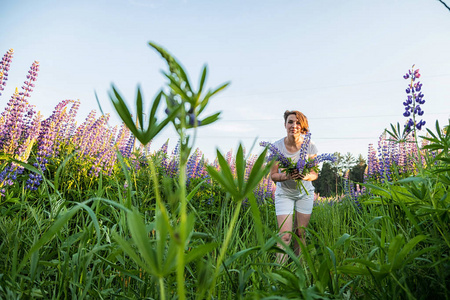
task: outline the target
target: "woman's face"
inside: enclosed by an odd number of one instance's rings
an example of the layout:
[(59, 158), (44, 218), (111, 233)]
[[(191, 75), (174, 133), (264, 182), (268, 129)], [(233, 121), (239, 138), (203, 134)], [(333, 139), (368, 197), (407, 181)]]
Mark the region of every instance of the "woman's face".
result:
[(287, 133), (288, 136), (293, 135), (293, 136), (297, 136), (301, 134), (301, 127), (300, 122), (297, 118), (295, 114), (291, 114), (287, 117), (286, 121), (285, 126)]

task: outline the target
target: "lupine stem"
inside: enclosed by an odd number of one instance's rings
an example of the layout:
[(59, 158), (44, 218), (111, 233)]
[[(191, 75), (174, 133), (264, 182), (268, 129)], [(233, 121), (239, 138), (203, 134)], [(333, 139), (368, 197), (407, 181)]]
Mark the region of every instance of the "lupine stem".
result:
[(180, 300), (185, 300), (185, 280), (184, 276), (185, 262), (185, 257), (186, 231), (187, 214), (186, 207), (187, 206), (186, 199), (186, 172), (187, 158), (189, 155), (189, 149), (186, 143), (185, 130), (186, 126), (185, 121), (185, 113), (184, 109), (181, 109), (181, 113), (182, 115), (180, 119), (181, 123), (179, 132), (180, 138), (180, 159), (179, 182), (179, 186), (180, 208), (179, 219), (180, 217), (179, 232), (178, 256), (177, 259), (178, 260), (176, 272), (177, 284), (178, 296)]
[(161, 300), (165, 300), (166, 297), (165, 296), (164, 278), (163, 277), (159, 277), (160, 294), (161, 295), (160, 298)]
[(215, 285), (217, 278), (219, 274), (220, 267), (224, 259), (228, 246), (229, 243), (231, 239), (233, 231), (239, 215), (241, 206), (242, 204), (242, 200), (238, 201), (238, 202), (236, 207), (230, 224), (225, 238), (221, 248), (219, 256), (217, 262), (215, 272), (213, 278), (212, 284), (209, 292), (208, 299), (210, 299), (211, 298), (213, 293), (214, 293)]

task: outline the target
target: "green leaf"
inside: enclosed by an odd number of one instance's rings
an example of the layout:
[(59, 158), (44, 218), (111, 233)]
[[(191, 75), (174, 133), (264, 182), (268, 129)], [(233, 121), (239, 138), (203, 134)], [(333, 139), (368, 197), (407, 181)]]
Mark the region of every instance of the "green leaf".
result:
[(197, 94), (199, 96), (201, 95), (205, 81), (206, 81), (207, 72), (207, 68), (206, 64), (203, 68), (203, 69), (199, 85), (199, 88)]
[(370, 274), (370, 273), (367, 268), (359, 266), (344, 265), (342, 266), (337, 267), (337, 270), (341, 273), (348, 275), (360, 275), (369, 276)]
[(237, 187), (236, 187), (231, 169), (226, 160), (220, 152), (221, 151), (217, 150), (217, 157), (220, 168), (220, 172), (225, 180), (227, 181), (229, 185), (234, 187), (235, 190), (237, 190)]
[(271, 166), (273, 165), (274, 161), (271, 162), (267, 164), (264, 168), (262, 167), (265, 161), (266, 154), (267, 152), (267, 148), (263, 150), (263, 151), (259, 156), (253, 165), (250, 173), (248, 178), (244, 193), (246, 194), (253, 190), (256, 187), (263, 177), (267, 175), (270, 170)]
[(142, 130), (144, 129), (144, 125), (143, 108), (142, 97), (139, 85), (137, 89), (136, 103), (138, 123), (138, 129)]
[(380, 187), (379, 186), (367, 183), (363, 183), (359, 185), (361, 185), (371, 189), (371, 191), (372, 193), (377, 195), (380, 196), (390, 199), (392, 198), (392, 196), (389, 191)]
[(155, 269), (150, 268), (140, 257), (135, 251), (132, 247), (130, 243), (126, 241), (121, 237), (120, 237), (118, 233), (114, 232), (113, 231), (112, 235), (114, 239), (118, 244), (123, 251), (139, 266), (148, 273), (157, 276), (157, 275), (154, 270)]
[(251, 254), (252, 253), (259, 251), (261, 249), (260, 246), (256, 246), (254, 247), (246, 248), (246, 249), (239, 251), (230, 256), (224, 261), (224, 265), (228, 267), (229, 265), (238, 259), (243, 258)]
[(217, 112), (219, 113), (216, 113), (207, 117), (202, 120), (201, 119), (201, 123), (198, 127), (203, 126), (216, 122), (219, 118), (219, 116), (221, 112)]
[(408, 242), (402, 249), (398, 255), (398, 261), (403, 262), (404, 262), (406, 257), (411, 250), (420, 242), (426, 239), (428, 237), (425, 235), (420, 235), (416, 236), (412, 239), (408, 241)]
[(224, 176), (220, 173), (212, 166), (206, 166), (208, 173), (211, 177), (213, 179), (219, 183), (224, 189), (234, 197), (236, 193), (236, 189), (234, 185), (235, 184), (230, 184), (225, 178), (224, 180)]
[(192, 101), (191, 97), (188, 96), (180, 85), (174, 77), (166, 74), (166, 76), (169, 80), (170, 81), (170, 85), (169, 85), (174, 92), (178, 95), (182, 97), (185, 101), (187, 101), (193, 105), (196, 104)]
[(404, 239), (403, 235), (400, 234), (391, 240), (388, 251), (388, 262), (389, 260), (391, 266), (391, 270), (394, 265), (397, 255), (399, 252), (404, 243)]
[(189, 263), (201, 257), (217, 248), (219, 244), (217, 243), (208, 243), (206, 244), (197, 246), (193, 248), (186, 254), (186, 258), (185, 259), (186, 263)]
[(137, 129), (134, 123), (127, 105), (126, 104), (119, 93), (114, 86), (113, 84), (112, 86), (113, 94), (110, 93), (110, 98), (117, 112), (123, 121), (133, 134), (137, 134)]
[(352, 238), (353, 237), (346, 233), (344, 233), (333, 246), (332, 249), (335, 249), (344, 244), (347, 240)]
[(237, 183), (239, 192), (242, 192), (245, 182), (245, 163), (242, 145), (240, 144), (236, 155), (235, 160)]
[(196, 185), (187, 196), (186, 199), (189, 202), (193, 197), (199, 189), (207, 180), (208, 179), (205, 179), (203, 180)]
[(255, 229), (259, 245), (263, 245), (264, 244), (263, 225), (261, 219), (261, 217), (259, 207), (256, 201), (254, 194), (250, 193), (248, 197), (249, 202), (250, 204), (250, 208), (252, 212), (252, 217), (255, 224)]
[(24, 257), (21, 262), (17, 270), (17, 273), (20, 273), (20, 271), (26, 264), (28, 260), (34, 252), (39, 250), (42, 246), (49, 242), (53, 237), (68, 221), (70, 219), (82, 208), (81, 203), (67, 211), (64, 215), (59, 216), (49, 229), (45, 232), (39, 240), (35, 243), (33, 245)]
[(147, 270), (148, 269), (152, 271), (151, 273), (159, 277), (162, 276), (161, 271), (158, 267), (159, 263), (157, 260), (158, 258), (154, 249), (150, 244), (148, 234), (145, 225), (139, 212), (136, 208), (132, 208), (134, 209), (127, 214), (128, 224), (132, 238), (140, 254), (145, 262), (148, 266)]
[(70, 159), (74, 157), (74, 156), (78, 153), (74, 151), (67, 157), (64, 160), (58, 167), (55, 174), (54, 180), (54, 184), (55, 190), (58, 190), (59, 184), (59, 182), (60, 174), (62, 170)]

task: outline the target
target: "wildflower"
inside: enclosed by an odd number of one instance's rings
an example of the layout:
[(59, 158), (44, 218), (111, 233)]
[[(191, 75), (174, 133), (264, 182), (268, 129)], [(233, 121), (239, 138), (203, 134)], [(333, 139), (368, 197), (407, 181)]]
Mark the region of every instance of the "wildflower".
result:
[(416, 79), (420, 78), (419, 69), (414, 70), (414, 64), (412, 68), (406, 75), (403, 76), (404, 79), (411, 79), (405, 91), (408, 94), (407, 99), (403, 104), (405, 107), (405, 111), (402, 116), (409, 118), (409, 119), (405, 125), (405, 129), (408, 133), (412, 131), (414, 127), (419, 130), (426, 124), (424, 120), (417, 121), (415, 117), (417, 116), (421, 116), (425, 113), (420, 106), (424, 104), (425, 100), (423, 99), (424, 95), (421, 91), (423, 84), (419, 81), (416, 82)]
[(3, 91), (6, 84), (6, 82), (8, 78), (8, 73), (12, 59), (13, 55), (13, 49), (9, 49), (0, 62), (0, 96), (2, 95), (1, 91)]

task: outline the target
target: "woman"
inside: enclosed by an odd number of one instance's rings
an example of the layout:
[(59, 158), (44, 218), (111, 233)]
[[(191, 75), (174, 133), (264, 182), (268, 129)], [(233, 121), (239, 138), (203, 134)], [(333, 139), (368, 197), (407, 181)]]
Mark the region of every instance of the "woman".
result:
[[(291, 235), (285, 232), (291, 232), (293, 228), (293, 212), (295, 209), (295, 222), (297, 226), (295, 233), (299, 236), (303, 244), (305, 244), (304, 228), (308, 225), (313, 207), (314, 195), (314, 188), (311, 181), (318, 179), (318, 174), (313, 171), (305, 175), (301, 175), (297, 171), (287, 174), (281, 170), (276, 162), (272, 167), (270, 173), (271, 179), (276, 182), (275, 203), (275, 207), (281, 240), (288, 246), (291, 241)], [(303, 143), (305, 134), (309, 131), (308, 121), (305, 115), (298, 111), (286, 111), (284, 114), (285, 127), (287, 136), (273, 143), (283, 155), (292, 159), (293, 162), (297, 162), (299, 158), (300, 150)], [(307, 152), (308, 157), (313, 157), (317, 155), (317, 149), (314, 143), (310, 142)], [(298, 189), (296, 180), (303, 179), (303, 184), (310, 195), (306, 194), (303, 188)], [(278, 253), (277, 257), (277, 261), (282, 264), (287, 258), (285, 254)], [(295, 253), (300, 254), (297, 248)], [(278, 246), (283, 248), (283, 245)]]

